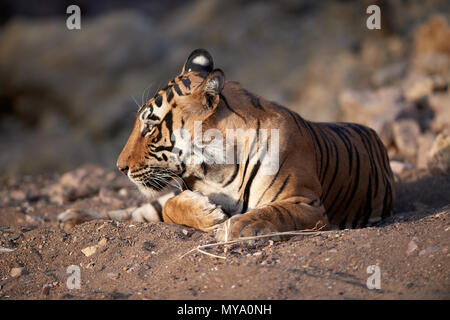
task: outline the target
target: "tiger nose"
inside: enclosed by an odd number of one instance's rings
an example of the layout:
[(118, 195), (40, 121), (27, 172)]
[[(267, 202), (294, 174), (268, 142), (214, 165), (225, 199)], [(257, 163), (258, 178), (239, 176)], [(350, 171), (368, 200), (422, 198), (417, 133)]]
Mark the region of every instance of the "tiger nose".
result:
[(123, 174), (127, 175), (129, 170), (129, 167), (127, 166), (120, 166), (118, 163), (117, 166), (118, 170), (122, 172)]

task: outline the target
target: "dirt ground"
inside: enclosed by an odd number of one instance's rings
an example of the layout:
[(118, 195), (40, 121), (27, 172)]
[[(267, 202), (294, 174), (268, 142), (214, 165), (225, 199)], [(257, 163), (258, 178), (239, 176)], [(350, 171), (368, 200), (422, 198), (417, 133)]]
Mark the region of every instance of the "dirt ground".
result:
[[(59, 175), (49, 177), (31, 176), (3, 179), (0, 191), (0, 299), (450, 299), (450, 176), (432, 176), (423, 170), (413, 170), (403, 173), (398, 184), (395, 215), (377, 226), (363, 229), (332, 231), (317, 235), (296, 236), (284, 241), (259, 240), (251, 244), (240, 243), (229, 246), (225, 252), (224, 247), (209, 248), (205, 251), (225, 258), (218, 258), (196, 251), (188, 252), (199, 245), (215, 242), (213, 236), (183, 226), (161, 223), (145, 223), (93, 220), (67, 231), (61, 230), (56, 221), (57, 214), (69, 208), (81, 208), (100, 211), (139, 205), (144, 202), (130, 183), (115, 173), (103, 169), (97, 177), (98, 181), (90, 186), (89, 192), (65, 194), (61, 201), (50, 190), (62, 182)], [(372, 264), (379, 267), (381, 288), (369, 290), (366, 283), (371, 274), (367, 270)], [(73, 274), (66, 272), (71, 265), (78, 266), (80, 271), (80, 288), (68, 289), (67, 282)]]

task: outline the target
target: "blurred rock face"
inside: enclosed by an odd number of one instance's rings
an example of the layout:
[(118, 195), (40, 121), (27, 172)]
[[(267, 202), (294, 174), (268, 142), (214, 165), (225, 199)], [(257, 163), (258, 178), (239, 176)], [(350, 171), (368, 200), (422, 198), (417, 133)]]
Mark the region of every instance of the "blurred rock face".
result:
[[(64, 10), (58, 18), (10, 19), (0, 30), (0, 166), (7, 168), (3, 174), (67, 170), (86, 162), (93, 162), (112, 167), (130, 131), (138, 107), (177, 73), (193, 48), (204, 47), (211, 51), (217, 66), (225, 71), (227, 79), (239, 81), (250, 90), (289, 107), (308, 119), (326, 121), (345, 119), (369, 124), (381, 133), (387, 146), (401, 138), (394, 137), (393, 122), (411, 112), (419, 128), (419, 137), (428, 127), (437, 129), (448, 125), (448, 91), (443, 89), (449, 82), (441, 73), (447, 66), (448, 45), (445, 21), (437, 20), (423, 26), (417, 31), (414, 43), (409, 40), (420, 23), (433, 13), (448, 9), (447, 1), (435, 1), (431, 4), (380, 4), (384, 23), (380, 32), (365, 29), (366, 3), (295, 1), (262, 2), (258, 1), (210, 1), (177, 2), (153, 15), (151, 10), (113, 10), (90, 17), (82, 17), (82, 29), (77, 31), (66, 30)], [(399, 87), (406, 75), (411, 83), (404, 89)], [(433, 113), (447, 112), (447, 117), (434, 117)], [(101, 2), (96, 3), (96, 13), (101, 12)], [(424, 105), (423, 97), (430, 98)]]
[(382, 87), (375, 90), (364, 90), (360, 91), (347, 89), (340, 96), (340, 104), (344, 119), (348, 121), (356, 121), (372, 127), (378, 132), (389, 151), (391, 158), (397, 158), (411, 163), (420, 167), (427, 167), (434, 173), (450, 174), (449, 146), (450, 116), (450, 93), (449, 89), (450, 79), (450, 27), (443, 16), (435, 16), (419, 27), (414, 37), (414, 50), (404, 75), (392, 83), (388, 84), (381, 83)]

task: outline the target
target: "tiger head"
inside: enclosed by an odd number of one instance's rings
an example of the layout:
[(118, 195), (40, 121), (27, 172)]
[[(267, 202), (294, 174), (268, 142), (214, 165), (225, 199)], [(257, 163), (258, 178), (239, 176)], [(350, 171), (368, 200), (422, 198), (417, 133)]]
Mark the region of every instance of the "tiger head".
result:
[(150, 196), (172, 184), (177, 183), (174, 179), (191, 175), (197, 168), (191, 165), (187, 165), (183, 157), (185, 151), (182, 144), (176, 144), (180, 139), (179, 135), (183, 132), (193, 135), (195, 121), (205, 121), (213, 114), (220, 101), (220, 94), (224, 86), (224, 73), (219, 69), (214, 69), (212, 56), (205, 49), (197, 49), (190, 54), (183, 67), (181, 73), (160, 90), (139, 109), (131, 134), (117, 161), (117, 168), (128, 176), (130, 180), (136, 184), (142, 193)]

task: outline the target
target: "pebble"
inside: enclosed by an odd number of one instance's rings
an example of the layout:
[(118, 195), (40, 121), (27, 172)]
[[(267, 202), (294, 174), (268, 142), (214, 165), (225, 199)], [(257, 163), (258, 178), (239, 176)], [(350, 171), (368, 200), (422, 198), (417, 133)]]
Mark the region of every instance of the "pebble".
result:
[(128, 196), (128, 192), (127, 189), (123, 188), (121, 188), (118, 193), (119, 193), (119, 195), (123, 197), (127, 197)]
[(106, 238), (102, 238), (98, 243), (98, 247), (101, 247), (106, 246), (107, 242), (107, 239)]
[(440, 247), (438, 246), (431, 246), (424, 249), (419, 252), (419, 256), (426, 255), (436, 252), (440, 250)]
[(25, 220), (29, 223), (41, 223), (46, 222), (46, 219), (41, 217), (29, 215), (26, 215)]
[(48, 296), (50, 291), (51, 286), (48, 284), (44, 284), (46, 285), (43, 285), (41, 293), (44, 296)]
[(89, 246), (91, 247), (87, 247), (81, 250), (83, 254), (87, 257), (91, 256), (92, 255), (96, 252), (97, 248), (97, 246)]
[(26, 269), (23, 267), (14, 267), (16, 268), (12, 268), (10, 272), (11, 277), (18, 277), (22, 275), (26, 274)]
[(120, 277), (120, 273), (110, 272), (108, 274), (107, 272), (107, 277), (109, 277), (111, 279), (118, 279)]
[(404, 170), (415, 168), (413, 167), (415, 166), (407, 162), (404, 162), (393, 160), (390, 161), (390, 166), (392, 171), (397, 174), (401, 174)]
[(408, 247), (406, 251), (406, 255), (408, 256), (412, 254), (418, 247), (414, 240), (415, 239), (411, 240), (408, 244)]
[(417, 141), (420, 134), (420, 128), (418, 124), (414, 120), (408, 119), (403, 119), (397, 121), (392, 125), (394, 140), (396, 146), (402, 154), (408, 157), (412, 158), (416, 156), (418, 148), (418, 144)]

